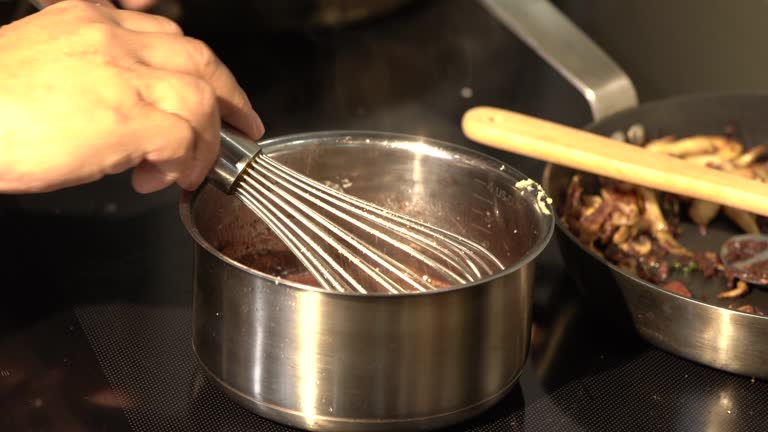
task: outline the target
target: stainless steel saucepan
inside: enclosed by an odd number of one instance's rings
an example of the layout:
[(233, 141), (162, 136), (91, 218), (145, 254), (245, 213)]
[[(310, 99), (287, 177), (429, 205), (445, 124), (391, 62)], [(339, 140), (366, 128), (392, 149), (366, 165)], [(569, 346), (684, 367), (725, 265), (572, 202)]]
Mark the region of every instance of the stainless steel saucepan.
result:
[(527, 357), (531, 327), (531, 302), (534, 260), (552, 236), (554, 221), (547, 199), (539, 187), (506, 164), (458, 146), (411, 136), (362, 132), (323, 132), (284, 137), (260, 143), (267, 154), (297, 171), (336, 186), (352, 194), (484, 244), (505, 262), (505, 271), (474, 284), (425, 293), (394, 295), (368, 295), (327, 292), (304, 284), (303, 267), (242, 203), (209, 185), (183, 196), (180, 206), (182, 221), (195, 241), (194, 350), (211, 379), (240, 404), (268, 418), (303, 429), (343, 431), (398, 431), (428, 429), (456, 423), (493, 405), (513, 387)]

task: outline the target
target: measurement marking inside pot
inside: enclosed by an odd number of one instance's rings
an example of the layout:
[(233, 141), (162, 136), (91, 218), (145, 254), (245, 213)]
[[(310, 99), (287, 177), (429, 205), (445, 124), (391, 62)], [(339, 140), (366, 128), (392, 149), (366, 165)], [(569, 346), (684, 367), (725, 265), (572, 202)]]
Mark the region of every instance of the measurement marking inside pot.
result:
[(477, 194), (473, 194), (473, 197), (484, 202), (488, 204), (493, 204), (493, 201), (490, 200)]
[(474, 228), (484, 232), (484, 233), (491, 234), (491, 231), (485, 228), (475, 224), (471, 224), (472, 228), (473, 226)]

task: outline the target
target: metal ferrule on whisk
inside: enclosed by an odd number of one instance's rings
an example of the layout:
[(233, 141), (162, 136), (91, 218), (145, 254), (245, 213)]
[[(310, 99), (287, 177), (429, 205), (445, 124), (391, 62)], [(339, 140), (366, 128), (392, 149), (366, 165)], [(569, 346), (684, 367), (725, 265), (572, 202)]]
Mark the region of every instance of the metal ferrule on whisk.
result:
[(261, 152), (261, 148), (253, 141), (231, 127), (222, 124), (220, 135), (221, 146), (219, 155), (214, 166), (208, 175), (208, 179), (218, 188), (227, 193), (231, 193), (234, 186), (243, 173), (252, 159)]

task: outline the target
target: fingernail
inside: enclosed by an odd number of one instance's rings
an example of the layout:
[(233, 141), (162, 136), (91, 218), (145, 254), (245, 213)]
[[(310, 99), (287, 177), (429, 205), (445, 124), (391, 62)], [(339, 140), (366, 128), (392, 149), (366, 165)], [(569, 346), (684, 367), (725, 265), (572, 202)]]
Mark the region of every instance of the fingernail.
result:
[(262, 121), (257, 113), (254, 110), (254, 132), (255, 136), (252, 138), (256, 139), (260, 139), (263, 136), (265, 132), (265, 128)]
[(135, 191), (142, 194), (147, 194), (159, 191), (173, 184), (174, 180), (162, 172), (152, 165), (143, 163), (133, 169), (135, 170), (132, 175), (132, 185)]
[(194, 169), (191, 176), (183, 176), (177, 180), (177, 184), (183, 189), (189, 191), (193, 191), (199, 188), (206, 179), (207, 175), (210, 170), (199, 167)]
[(143, 176), (137, 177), (135, 181), (133, 181), (133, 187), (138, 193), (145, 194), (153, 193), (163, 189), (171, 184), (173, 182), (169, 182), (161, 176), (157, 175), (152, 175), (150, 176)]

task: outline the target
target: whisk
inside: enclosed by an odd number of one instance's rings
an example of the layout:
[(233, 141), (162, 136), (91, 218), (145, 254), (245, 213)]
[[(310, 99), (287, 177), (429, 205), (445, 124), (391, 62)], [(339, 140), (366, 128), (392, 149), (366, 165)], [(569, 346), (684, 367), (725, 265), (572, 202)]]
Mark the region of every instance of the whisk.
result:
[(265, 155), (257, 144), (228, 126), (223, 126), (221, 133), (221, 153), (208, 178), (219, 189), (235, 196), (250, 209), (281, 239), (324, 289), (342, 292), (375, 293), (423, 292), (471, 282), (493, 274), (505, 267), (488, 249), (472, 241), (362, 200), (331, 186), (321, 183), (295, 171)]

